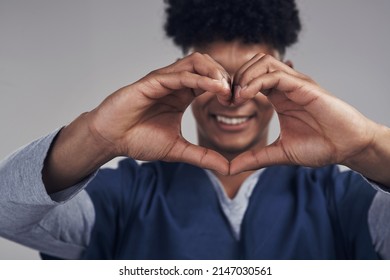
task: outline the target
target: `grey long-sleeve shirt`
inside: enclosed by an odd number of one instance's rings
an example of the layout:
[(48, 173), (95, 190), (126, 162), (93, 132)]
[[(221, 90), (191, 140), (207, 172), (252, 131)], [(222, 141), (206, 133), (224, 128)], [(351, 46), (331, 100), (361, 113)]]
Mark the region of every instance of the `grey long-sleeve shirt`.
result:
[(68, 259), (78, 258), (88, 244), (95, 217), (95, 213), (92, 202), (87, 194), (83, 189), (87, 184), (91, 177), (68, 189), (50, 196), (46, 192), (42, 179), (42, 170), (45, 157), (54, 138), (58, 131), (55, 131), (47, 136), (37, 140), (17, 151), (0, 163), (0, 235), (6, 238), (49, 254)]
[[(92, 202), (87, 193), (83, 189), (94, 176), (92, 175), (76, 185), (64, 191), (48, 196), (42, 181), (42, 170), (45, 158), (52, 142), (58, 130), (47, 136), (37, 140), (19, 150), (0, 163), (0, 235), (4, 237), (51, 255), (67, 259), (75, 259), (80, 257), (84, 249), (88, 246), (95, 219), (95, 213)], [(379, 190), (370, 208), (369, 221), (370, 231), (375, 249), (383, 258), (390, 259), (390, 228), (389, 224), (390, 218), (390, 195)], [(233, 227), (240, 228), (235, 224), (242, 219), (235, 216), (229, 217), (229, 203), (223, 200), (223, 196), (219, 196), (221, 205), (225, 212)], [(241, 211), (243, 216), (245, 211)], [(245, 205), (245, 201), (241, 202)]]

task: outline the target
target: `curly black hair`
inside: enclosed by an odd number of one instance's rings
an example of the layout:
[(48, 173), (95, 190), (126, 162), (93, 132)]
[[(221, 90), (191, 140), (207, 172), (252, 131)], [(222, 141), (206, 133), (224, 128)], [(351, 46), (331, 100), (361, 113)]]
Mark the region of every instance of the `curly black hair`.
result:
[(265, 43), (276, 49), (283, 55), (286, 48), (296, 42), (301, 26), (298, 11), (294, 0), (164, 0), (166, 4), (166, 15), (165, 32), (168, 37), (172, 37), (175, 44), (180, 47), (185, 54), (191, 46), (198, 46), (204, 43), (220, 40), (231, 41), (236, 39), (240, 39), (245, 43)]

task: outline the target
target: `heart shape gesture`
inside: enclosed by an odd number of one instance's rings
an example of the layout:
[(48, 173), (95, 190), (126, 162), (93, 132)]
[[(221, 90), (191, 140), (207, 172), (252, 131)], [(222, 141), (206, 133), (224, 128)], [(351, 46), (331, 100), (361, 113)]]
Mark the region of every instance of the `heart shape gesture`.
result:
[(259, 54), (243, 65), (235, 77), (235, 82), (241, 90), (235, 93), (235, 103), (241, 103), (253, 98), (261, 92), (266, 95), (268, 99), (272, 104), (278, 116), (280, 125), (280, 134), (275, 142), (265, 147), (259, 147), (249, 150), (238, 156), (231, 163), (230, 170), (231, 174), (277, 164), (293, 164), (316, 167), (337, 163), (348, 165), (350, 160), (361, 153), (373, 141), (375, 133), (375, 124), (349, 105), (333, 96), (320, 87), (310, 78), (300, 73), (278, 60), (268, 55)]
[[(332, 163), (342, 163), (363, 150), (373, 138), (373, 132), (370, 121), (350, 106), (329, 94), (309, 78), (269, 55), (258, 54), (243, 65), (234, 75), (235, 90), (232, 95), (229, 73), (208, 55), (194, 53), (164, 68), (152, 72), (133, 84), (119, 90), (107, 98), (101, 105), (91, 112), (92, 117), (89, 126), (94, 136), (111, 148), (111, 156), (125, 155), (140, 160), (180, 161), (215, 170), (223, 174), (234, 174), (275, 164), (298, 164), (308, 166), (320, 166)], [(216, 94), (219, 102), (226, 106), (239, 106), (261, 94), (265, 94), (279, 116), (281, 136), (269, 146), (256, 146), (240, 154), (230, 162), (217, 151), (189, 143), (181, 136), (181, 121), (184, 112), (194, 99), (206, 92)]]
[(215, 170), (223, 174), (229, 174), (229, 161), (218, 153), (212, 150), (192, 144), (183, 138), (181, 132), (181, 124), (183, 113), (197, 96), (206, 92), (214, 92), (223, 104), (228, 104), (231, 97), (231, 91), (229, 81), (229, 76), (222, 66), (215, 62), (210, 56), (194, 53), (164, 68), (152, 72), (133, 84), (123, 88), (111, 95), (98, 107), (91, 114), (90, 129), (98, 140), (105, 143), (107, 147), (111, 147), (110, 153), (112, 158), (121, 155), (128, 156), (135, 159), (147, 161), (151, 160), (180, 161), (190, 163), (205, 168)]

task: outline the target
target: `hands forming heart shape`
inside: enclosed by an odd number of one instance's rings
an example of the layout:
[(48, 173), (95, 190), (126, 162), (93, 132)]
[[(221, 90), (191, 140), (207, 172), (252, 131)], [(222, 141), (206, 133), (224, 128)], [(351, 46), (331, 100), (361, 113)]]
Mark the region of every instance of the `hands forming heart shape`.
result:
[[(135, 159), (146, 160), (182, 161), (225, 174), (233, 174), (277, 164), (296, 164), (308, 166), (321, 166), (333, 163), (343, 163), (363, 150), (373, 139), (372, 123), (352, 107), (331, 95), (309, 78), (269, 55), (259, 54), (248, 61), (235, 73), (233, 82), (225, 69), (208, 55), (194, 53), (164, 68), (152, 72), (133, 84), (123, 88), (111, 95), (91, 113), (92, 117), (89, 126), (94, 136), (105, 143), (112, 157), (125, 155)], [(280, 135), (274, 143), (264, 147), (259, 147), (246, 151), (229, 161), (216, 151), (190, 143), (181, 136), (181, 121), (184, 112), (194, 99), (206, 92), (215, 93), (219, 102), (225, 106), (239, 106), (252, 99), (259, 94), (266, 95), (278, 115), (280, 126)], [(240, 90), (231, 91), (231, 84)]]

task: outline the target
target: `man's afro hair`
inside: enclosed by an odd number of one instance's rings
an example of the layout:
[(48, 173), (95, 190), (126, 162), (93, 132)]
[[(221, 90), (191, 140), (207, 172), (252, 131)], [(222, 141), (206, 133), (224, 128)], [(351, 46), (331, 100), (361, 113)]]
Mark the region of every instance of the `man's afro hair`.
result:
[(187, 52), (190, 47), (199, 45), (217, 40), (231, 41), (236, 39), (240, 39), (245, 43), (265, 43), (276, 49), (282, 54), (284, 53), (286, 48), (296, 42), (301, 26), (297, 8), (294, 0), (164, 0), (166, 4), (166, 17), (165, 30), (168, 37), (172, 37), (176, 45), (182, 48), (183, 52)]

